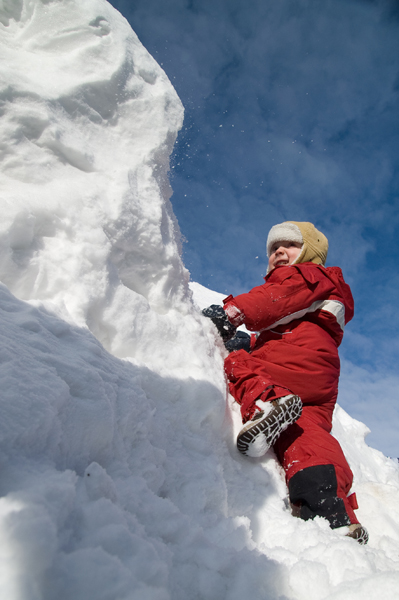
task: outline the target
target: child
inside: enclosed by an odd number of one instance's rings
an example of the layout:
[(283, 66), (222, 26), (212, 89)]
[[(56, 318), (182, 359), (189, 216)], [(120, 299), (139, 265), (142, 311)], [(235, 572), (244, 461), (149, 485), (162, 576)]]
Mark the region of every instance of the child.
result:
[[(293, 514), (306, 520), (318, 516), (326, 518), (333, 529), (345, 527), (348, 535), (363, 544), (368, 540), (367, 530), (359, 524), (354, 512), (357, 507), (355, 493), (348, 496), (352, 483), (353, 475), (337, 440), (331, 436), (332, 416), (337, 397), (340, 368), (338, 347), (342, 339), (344, 326), (353, 316), (353, 299), (349, 286), (345, 283), (340, 267), (324, 267), (328, 249), (328, 239), (309, 222), (286, 222), (272, 227), (267, 238), (268, 272), (264, 284), (234, 298), (230, 296), (224, 300), (224, 307), (213, 306), (203, 312), (212, 319), (225, 341), (233, 337), (237, 327), (244, 323), (249, 330), (260, 332), (252, 347), (232, 351), (225, 361), (225, 369), (229, 382), (230, 393), (240, 405), (244, 426), (237, 437), (237, 447), (242, 454), (252, 457), (262, 456), (272, 446), (285, 471)], [(230, 347), (240, 347), (242, 337)]]

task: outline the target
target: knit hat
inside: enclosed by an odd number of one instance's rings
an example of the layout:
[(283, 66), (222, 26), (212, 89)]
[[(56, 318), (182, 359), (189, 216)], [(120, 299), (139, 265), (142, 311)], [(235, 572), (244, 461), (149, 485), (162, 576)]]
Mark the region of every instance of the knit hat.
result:
[(310, 222), (300, 222), (289, 221), (273, 226), (270, 231), (267, 240), (267, 255), (270, 257), (272, 247), (274, 243), (281, 241), (290, 241), (302, 244), (302, 249), (300, 254), (294, 262), (296, 264), (307, 262), (311, 262), (318, 264), (325, 265), (328, 251), (328, 241), (325, 235), (321, 232)]

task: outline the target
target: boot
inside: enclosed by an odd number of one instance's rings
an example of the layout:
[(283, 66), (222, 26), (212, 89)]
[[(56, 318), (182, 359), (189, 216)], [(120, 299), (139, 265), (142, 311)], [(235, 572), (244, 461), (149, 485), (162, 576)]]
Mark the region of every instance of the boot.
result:
[(368, 531), (358, 523), (352, 523), (343, 499), (337, 495), (337, 479), (334, 465), (328, 464), (308, 467), (295, 474), (288, 483), (290, 501), (293, 515), (304, 520), (312, 519), (317, 516), (322, 517), (328, 520), (331, 528), (340, 531), (345, 535), (356, 540), (361, 544), (366, 544), (368, 540)]
[(281, 433), (290, 425), (300, 418), (302, 410), (302, 402), (299, 396), (291, 394), (272, 401), (265, 402), (258, 400), (256, 403), (257, 411), (250, 421), (242, 428), (237, 438), (237, 448), (243, 454), (250, 457), (259, 457), (264, 455), (267, 451), (275, 442)]

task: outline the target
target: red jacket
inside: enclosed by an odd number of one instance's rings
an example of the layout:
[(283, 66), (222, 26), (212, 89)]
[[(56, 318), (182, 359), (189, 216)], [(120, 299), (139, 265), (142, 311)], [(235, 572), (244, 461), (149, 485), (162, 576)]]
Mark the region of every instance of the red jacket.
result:
[(266, 276), (264, 284), (254, 288), (248, 293), (234, 297), (230, 296), (224, 300), (224, 308), (231, 323), (237, 327), (244, 323), (249, 330), (261, 332), (256, 344), (256, 349), (270, 339), (274, 339), (273, 332), (281, 333), (287, 330), (286, 325), (298, 320), (313, 322), (330, 334), (337, 346), (341, 343), (345, 324), (352, 319), (354, 312), (353, 298), (349, 287), (344, 281), (341, 269), (337, 267), (325, 267), (311, 263), (277, 267)]
[(250, 354), (242, 350), (230, 354), (225, 361), (225, 368), (229, 383), (230, 392), (241, 406), (243, 420), (250, 419), (254, 411), (254, 401), (258, 398), (266, 399), (266, 390), (272, 390), (276, 397), (287, 393), (287, 389), (300, 396), (304, 404), (323, 406), (323, 411), (327, 411), (329, 421), (337, 397), (340, 366), (338, 352), (338, 347), (342, 339), (344, 326), (353, 316), (353, 298), (349, 287), (343, 280), (341, 269), (334, 267), (325, 268), (310, 262), (297, 265), (276, 267), (266, 278), (263, 285), (253, 288), (249, 293), (226, 298), (224, 308), (229, 319), (236, 327), (244, 322), (248, 329), (260, 332)]

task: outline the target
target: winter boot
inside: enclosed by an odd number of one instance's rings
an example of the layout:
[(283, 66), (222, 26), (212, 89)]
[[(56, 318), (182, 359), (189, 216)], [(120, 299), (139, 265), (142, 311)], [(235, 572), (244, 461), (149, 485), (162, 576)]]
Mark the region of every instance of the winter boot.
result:
[(270, 447), (274, 444), (281, 433), (290, 425), (300, 418), (302, 410), (302, 401), (298, 396), (291, 394), (272, 401), (264, 402), (258, 399), (256, 402), (257, 411), (250, 421), (242, 428), (237, 438), (237, 446), (239, 451), (243, 454), (250, 457), (259, 457), (264, 455)]
[(317, 516), (322, 517), (328, 520), (331, 528), (357, 540), (361, 544), (366, 544), (368, 540), (368, 534), (366, 529), (358, 523), (352, 523), (343, 499), (338, 496), (338, 488), (336, 472), (333, 464), (310, 466), (296, 473), (288, 482), (289, 494), (293, 516), (306, 520), (312, 519)]

